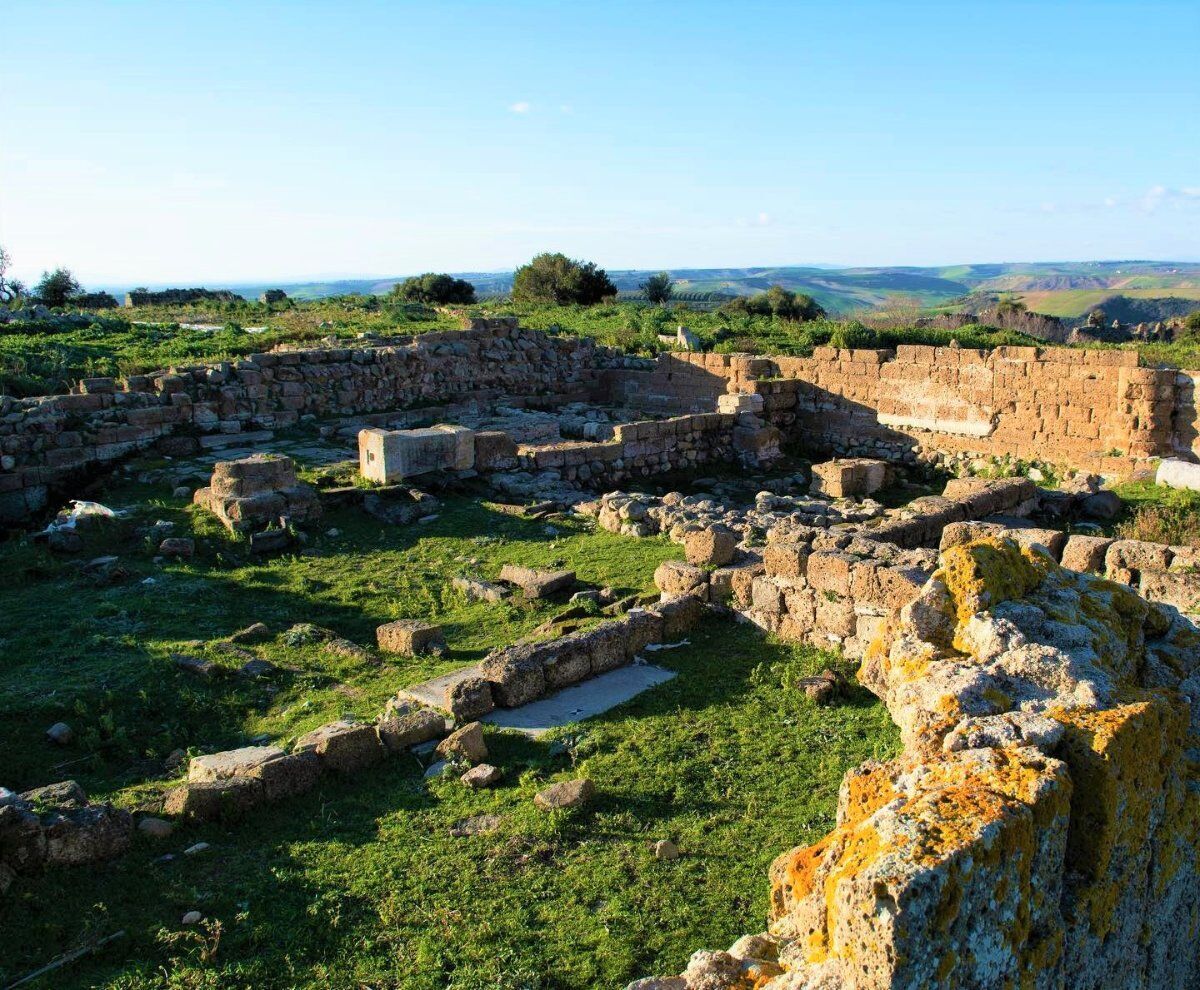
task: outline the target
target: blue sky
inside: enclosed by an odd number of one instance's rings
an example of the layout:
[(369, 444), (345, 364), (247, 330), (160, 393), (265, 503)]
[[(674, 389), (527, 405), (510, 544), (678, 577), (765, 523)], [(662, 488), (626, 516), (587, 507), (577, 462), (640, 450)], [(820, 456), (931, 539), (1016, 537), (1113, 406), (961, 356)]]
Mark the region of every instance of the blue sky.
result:
[(5, 2), (0, 79), (0, 238), (25, 278), (62, 263), (90, 282), (202, 282), (511, 268), (541, 250), (560, 250), (614, 268), (703, 267), (819, 263), (866, 265), (1117, 258), (1200, 259), (1200, 3), (898, 3), (358, 3)]

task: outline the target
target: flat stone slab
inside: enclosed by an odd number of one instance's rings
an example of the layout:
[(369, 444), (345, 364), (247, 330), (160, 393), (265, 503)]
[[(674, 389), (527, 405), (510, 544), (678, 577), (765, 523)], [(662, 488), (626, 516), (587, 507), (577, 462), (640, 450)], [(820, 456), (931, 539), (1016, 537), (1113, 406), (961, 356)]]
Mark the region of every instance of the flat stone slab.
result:
[(539, 736), (550, 729), (580, 721), (607, 711), (649, 689), (676, 677), (676, 672), (652, 665), (633, 664), (625, 666), (586, 680), (546, 697), (514, 709), (496, 709), (480, 720), (501, 728), (513, 729), (531, 737)]
[(470, 665), (401, 690), (397, 693), (421, 704), (446, 711), (446, 689), (470, 678), (483, 676), (479, 665)]

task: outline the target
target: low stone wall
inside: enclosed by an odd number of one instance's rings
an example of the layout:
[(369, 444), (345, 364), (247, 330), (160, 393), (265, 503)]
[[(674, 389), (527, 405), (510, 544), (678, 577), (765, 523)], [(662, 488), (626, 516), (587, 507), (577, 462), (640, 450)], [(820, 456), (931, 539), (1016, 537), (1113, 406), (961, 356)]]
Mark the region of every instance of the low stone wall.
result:
[(640, 421), (615, 426), (613, 440), (597, 442), (571, 442), (541, 446), (518, 445), (517, 456), (521, 468), (530, 471), (557, 470), (564, 480), (596, 486), (609, 486), (666, 472), (690, 470), (711, 463), (741, 463), (751, 466), (764, 465), (779, 456), (779, 432), (755, 419), (728, 413), (708, 412), (657, 420)]
[(251, 355), (240, 361), (176, 368), (119, 382), (109, 379), (84, 380), (77, 394), (24, 399), (0, 398), (0, 521), (17, 521), (45, 506), (49, 488), (118, 460), (165, 437), (180, 433), (181, 453), (195, 448), (194, 435), (292, 426), (303, 416), (340, 416), (491, 397), (573, 393), (574, 398), (594, 396), (603, 369), (647, 364), (596, 345), (587, 338), (559, 337), (519, 329), (513, 320), (480, 320), (467, 331), (424, 334), (405, 344), (355, 348), (318, 348)]
[(1127, 473), (1139, 458), (1200, 454), (1200, 427), (1192, 373), (1139, 367), (1136, 352), (1066, 348), (1002, 347), (989, 351), (952, 347), (901, 345), (894, 350), (855, 350), (819, 347), (807, 358), (672, 353), (660, 355), (654, 371), (610, 371), (605, 376), (616, 387), (649, 395), (663, 409), (689, 410), (723, 392), (747, 392), (763, 396), (767, 420), (812, 450), (847, 456), (877, 456), (895, 460), (913, 460), (918, 451), (979, 456), (1011, 455), (1113, 474)]
[(1191, 755), (1200, 743), (1200, 632), (1171, 607), (1150, 604), (1117, 583), (1064, 569), (1039, 550), (990, 536), (949, 547), (917, 596), (892, 615), (866, 652), (859, 679), (884, 701), (903, 735), (904, 755), (887, 763), (869, 762), (847, 774), (840, 793), (836, 829), (818, 843), (784, 852), (772, 865), (769, 931), (741, 938), (726, 952), (697, 952), (682, 976), (636, 981), (629, 990), (858, 990), (960, 986), (988, 990), (1019, 986), (1047, 990), (1189, 990), (1200, 977), (1200, 879), (1196, 823), (1200, 815), (1200, 778)]

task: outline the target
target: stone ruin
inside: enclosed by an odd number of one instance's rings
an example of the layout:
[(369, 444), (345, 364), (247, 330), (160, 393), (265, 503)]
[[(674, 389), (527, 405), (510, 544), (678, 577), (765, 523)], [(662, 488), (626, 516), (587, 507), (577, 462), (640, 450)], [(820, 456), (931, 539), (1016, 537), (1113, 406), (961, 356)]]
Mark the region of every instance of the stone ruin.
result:
[[(334, 722), (283, 748), (253, 747), (195, 758), (165, 810), (182, 821), (233, 817), (250, 807), (308, 790), (323, 773), (356, 774), (411, 746), (442, 738), (447, 752), (472, 750), (472, 721), (629, 663), (648, 645), (677, 637), (708, 612), (752, 623), (784, 639), (834, 647), (862, 662), (859, 681), (881, 699), (902, 731), (903, 755), (846, 774), (834, 830), (816, 844), (782, 852), (771, 868), (768, 931), (743, 937), (726, 951), (697, 951), (683, 974), (635, 981), (636, 990), (870, 990), (899, 987), (1190, 988), (1200, 977), (1194, 933), (1200, 925), (1198, 862), (1200, 690), (1200, 559), (1195, 549), (1058, 532), (1031, 524), (1031, 514), (1058, 515), (1098, 493), (1042, 491), (1029, 479), (951, 481), (944, 491), (890, 510), (874, 499), (900, 465), (927, 462), (955, 470), (999, 453), (1120, 475), (1167, 456), (1169, 483), (1191, 485), (1200, 442), (1192, 373), (1140, 368), (1130, 353), (1005, 347), (986, 353), (951, 347), (861, 351), (818, 348), (810, 359), (677, 352), (648, 362), (579, 341), (522, 331), (513, 321), (480, 321), (467, 331), (369, 347), (283, 352), (115, 383), (92, 379), (71, 395), (0, 403), (0, 509), (14, 519), (40, 508), (53, 486), (150, 444), (185, 455), (213, 439), (325, 419), (333, 436), (358, 437), (361, 473), (379, 487), (317, 491), (299, 483), (289, 460), (267, 457), (221, 463), (195, 499), (232, 530), (263, 537), (353, 498), (400, 525), (429, 515), (432, 500), (405, 483), (437, 473), (480, 478), (516, 498), (548, 497), (631, 539), (661, 534), (683, 546), (685, 559), (658, 568), (659, 603), (623, 603), (596, 627), (501, 648), (447, 685), (438, 705), (394, 698), (375, 723)], [(0, 878), (51, 864), (107, 859), (128, 847), (133, 820), (64, 783), (21, 795), (0, 791)], [(811, 491), (765, 490), (745, 504), (708, 495), (648, 495), (612, 489), (669, 472), (771, 465), (785, 441), (836, 457), (814, 466)], [(408, 620), (378, 633), (386, 650), (436, 650), (440, 630)], [(569, 587), (566, 575), (517, 574), (508, 575), (521, 588)], [(497, 601), (505, 589), (461, 578), (474, 595)], [(832, 677), (811, 695), (825, 701), (837, 685)]]

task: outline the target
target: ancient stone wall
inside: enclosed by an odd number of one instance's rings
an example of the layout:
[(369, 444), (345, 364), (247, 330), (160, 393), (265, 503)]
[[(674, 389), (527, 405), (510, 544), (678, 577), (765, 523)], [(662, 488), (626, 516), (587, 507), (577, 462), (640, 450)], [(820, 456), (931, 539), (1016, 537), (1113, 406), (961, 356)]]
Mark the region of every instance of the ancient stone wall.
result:
[(761, 425), (744, 425), (737, 414), (707, 412), (658, 420), (639, 421), (615, 426), (613, 440), (598, 442), (577, 442), (517, 447), (518, 460), (523, 469), (533, 471), (555, 470), (567, 481), (580, 482), (595, 487), (617, 485), (629, 480), (668, 472), (689, 470), (713, 463), (765, 464), (779, 454), (778, 430)]
[[(1200, 631), (1173, 608), (1149, 603), (1118, 583), (1062, 568), (1038, 547), (988, 535), (945, 548), (933, 576), (888, 616), (866, 651), (859, 680), (883, 700), (901, 731), (905, 753), (892, 761), (867, 763), (845, 775), (835, 829), (819, 842), (783, 853), (772, 865), (769, 931), (741, 938), (727, 951), (697, 951), (682, 976), (635, 981), (630, 990), (888, 990), (933, 987), (1056, 990), (1191, 990), (1200, 975), (1195, 932), (1200, 922), (1197, 822), (1200, 817), (1200, 783), (1193, 757), (1200, 734)], [(866, 556), (849, 565), (851, 588), (857, 566), (865, 575), (880, 568)], [(1129, 549), (1113, 544), (1105, 550), (1126, 562)], [(802, 565), (811, 578), (815, 553)]]
[(1134, 351), (1001, 347), (989, 352), (962, 348), (902, 345), (894, 351), (818, 348), (807, 358), (672, 353), (660, 355), (653, 372), (615, 370), (606, 376), (613, 386), (651, 397), (662, 408), (684, 410), (722, 392), (750, 392), (764, 397), (766, 419), (811, 449), (843, 455), (912, 459), (917, 450), (1023, 457), (1112, 473), (1127, 473), (1136, 459), (1200, 452), (1200, 425), (1191, 373), (1138, 367)]
[(19, 519), (45, 505), (48, 487), (118, 459), (172, 434), (195, 435), (292, 426), (304, 415), (337, 416), (500, 396), (556, 396), (565, 401), (593, 398), (603, 369), (647, 363), (599, 347), (586, 338), (559, 337), (518, 329), (513, 320), (483, 320), (468, 331), (428, 333), (406, 344), (357, 348), (319, 348), (252, 355), (240, 361), (173, 369), (117, 382), (111, 379), (84, 380), (77, 394), (22, 399), (0, 398), (0, 521)]

